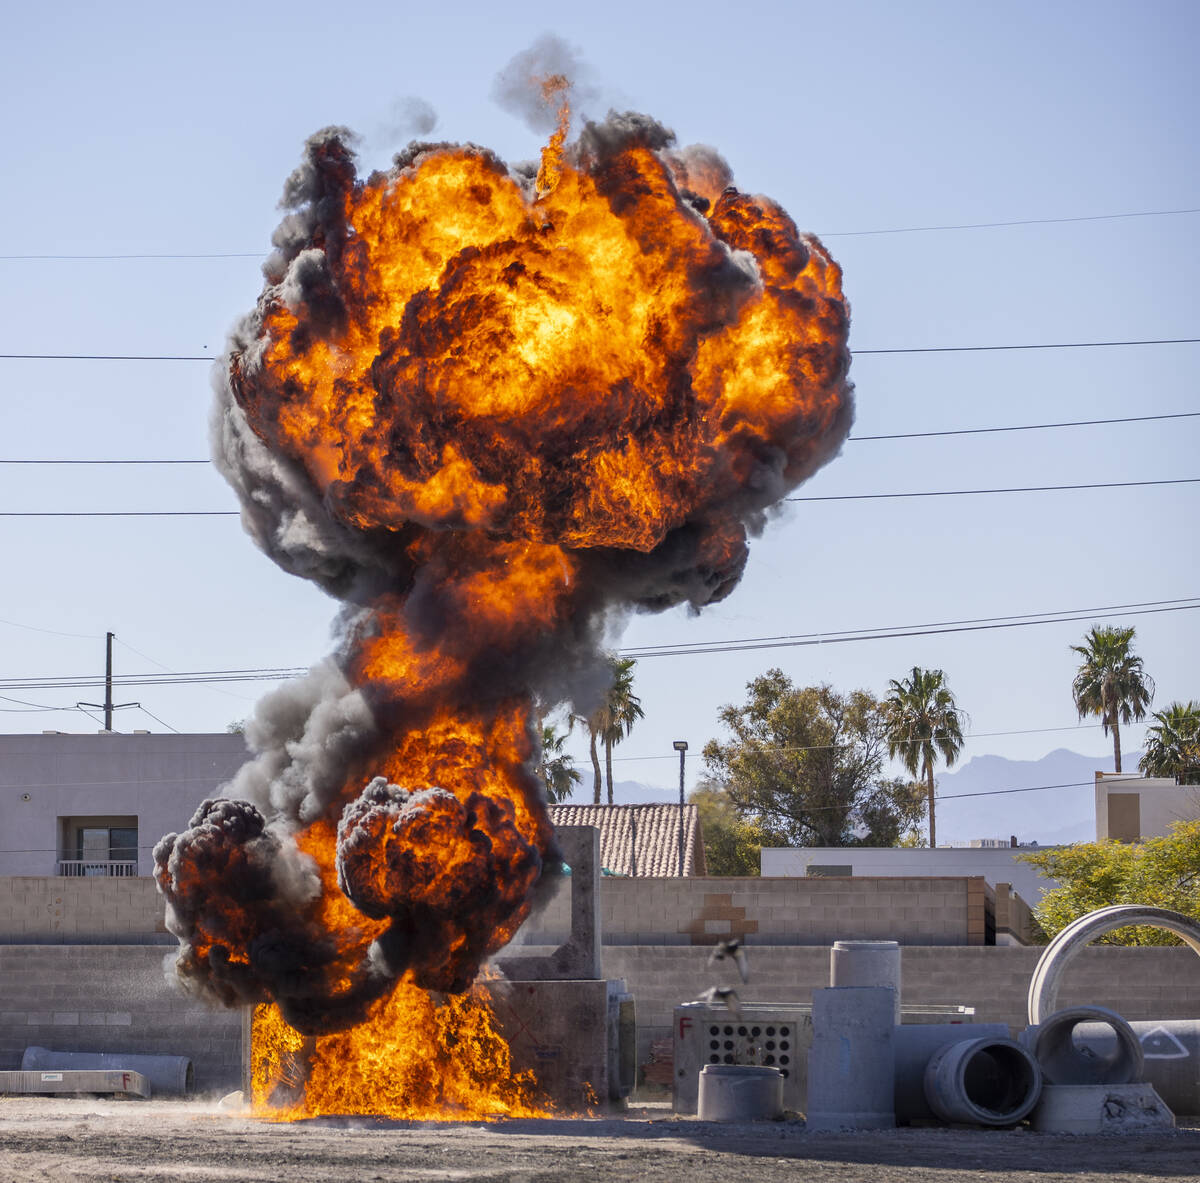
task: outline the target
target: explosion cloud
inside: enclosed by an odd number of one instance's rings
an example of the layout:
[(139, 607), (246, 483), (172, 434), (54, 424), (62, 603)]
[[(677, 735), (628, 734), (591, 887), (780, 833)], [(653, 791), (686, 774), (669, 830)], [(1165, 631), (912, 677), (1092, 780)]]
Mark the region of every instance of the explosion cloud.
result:
[(647, 115), (611, 113), (567, 141), (567, 79), (542, 77), (541, 97), (560, 117), (540, 164), (511, 167), (476, 145), (414, 142), (386, 170), (359, 177), (350, 134), (336, 127), (314, 134), (286, 190), (259, 303), (234, 332), (218, 379), (214, 434), (217, 463), (240, 496), (246, 530), (283, 569), (312, 580), (345, 604), (334, 657), (264, 701), (246, 733), (255, 755), (227, 789), (232, 801), (206, 802), (183, 834), (166, 836), (156, 850), (157, 876), (180, 947), (179, 974), (226, 1004), (272, 1000), (302, 1033), (349, 1028), (403, 978), (418, 988), (461, 992), (527, 916), (534, 890), (558, 861), (537, 765), (537, 709), (571, 701), (586, 712), (603, 690), (601, 639), (614, 614), (686, 604), (697, 610), (731, 593), (769, 508), (836, 453), (852, 422), (847, 316), (837, 264), (771, 200), (739, 192), (723, 159), (710, 148), (676, 149), (672, 133)]

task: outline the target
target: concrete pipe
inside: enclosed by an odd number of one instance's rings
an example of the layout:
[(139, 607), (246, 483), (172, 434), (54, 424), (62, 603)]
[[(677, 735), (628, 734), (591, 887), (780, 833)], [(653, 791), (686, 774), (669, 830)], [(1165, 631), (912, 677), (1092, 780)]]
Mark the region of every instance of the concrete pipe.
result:
[(888, 987), (837, 987), (813, 991), (813, 1039), (808, 1058), (806, 1123), (812, 1131), (848, 1129), (890, 1128), (894, 1126), (894, 990)]
[(783, 1112), (783, 1075), (777, 1068), (767, 1066), (707, 1064), (699, 1072), (698, 1101), (698, 1116), (701, 1120), (720, 1121), (769, 1120), (779, 1118)]
[(901, 950), (898, 942), (882, 940), (836, 940), (831, 949), (829, 987), (891, 987), (895, 992), (894, 1023), (899, 1025), (901, 1021)]
[(943, 1046), (929, 1059), (924, 1076), (924, 1094), (931, 1109), (942, 1121), (991, 1127), (1015, 1126), (1032, 1112), (1042, 1093), (1042, 1074), (1036, 1060), (1020, 1045), (1008, 1038), (981, 1037)]
[[(1178, 1116), (1200, 1116), (1200, 1020), (1194, 1019), (1134, 1021), (1129, 1024), (1140, 1044), (1144, 1058), (1143, 1080), (1152, 1085), (1165, 1104)], [(1115, 1054), (1117, 1038), (1112, 1028), (1106, 1024), (1085, 1022), (1076, 1026), (1073, 1036), (1074, 1042), (1092, 1049), (1098, 1055), (1109, 1057)]]
[(993, 1040), (1008, 1040), (1011, 1034), (1007, 1024), (977, 1024), (914, 1023), (895, 1027), (893, 1038), (895, 1062), (894, 1093), (896, 1123), (905, 1124), (922, 1120), (932, 1120), (937, 1116), (927, 1103), (924, 1088), (925, 1069), (934, 1054), (949, 1045), (982, 1038)]
[(190, 1094), (194, 1086), (194, 1074), (191, 1060), (181, 1056), (113, 1053), (71, 1052), (58, 1051), (35, 1046), (25, 1048), (21, 1064), (21, 1071), (62, 1070), (126, 1070), (141, 1073), (150, 1085), (154, 1096), (171, 1095), (180, 1096)]
[[(1076, 1007), (1058, 1011), (1028, 1033), (1032, 1039), (1032, 1050), (1048, 1083), (1056, 1085), (1078, 1085), (1122, 1084), (1143, 1081), (1144, 1059), (1141, 1045), (1129, 1023), (1116, 1013), (1101, 1007)], [(1077, 1042), (1074, 1037), (1076, 1029), (1083, 1024), (1104, 1024), (1114, 1035), (1109, 1051), (1100, 1051)]]
[(1057, 998), (1061, 977), (1070, 961), (1091, 941), (1109, 931), (1130, 925), (1145, 925), (1164, 929), (1177, 935), (1200, 955), (1200, 924), (1184, 915), (1167, 909), (1140, 905), (1115, 905), (1091, 912), (1077, 919), (1061, 931), (1047, 946), (1035, 968), (1028, 993), (1028, 1022), (1035, 1027), (1057, 1008)]

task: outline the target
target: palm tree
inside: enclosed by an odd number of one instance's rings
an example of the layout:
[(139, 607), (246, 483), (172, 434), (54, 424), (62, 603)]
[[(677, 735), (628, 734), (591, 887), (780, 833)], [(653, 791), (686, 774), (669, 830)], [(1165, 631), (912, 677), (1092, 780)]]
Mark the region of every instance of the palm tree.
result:
[(560, 803), (568, 798), (574, 785), (582, 780), (581, 774), (574, 768), (572, 757), (562, 751), (570, 731), (558, 734), (552, 724), (542, 724), (542, 735), (541, 756), (536, 770), (546, 787), (548, 800), (552, 803)]
[(1200, 703), (1190, 701), (1185, 703), (1173, 702), (1164, 711), (1152, 713), (1156, 724), (1147, 728), (1145, 752), (1138, 765), (1144, 775), (1174, 777), (1182, 784), (1200, 784)]
[(612, 749), (629, 734), (634, 723), (644, 715), (640, 700), (633, 692), (633, 673), (636, 663), (633, 658), (618, 658), (614, 656), (610, 659), (612, 682), (604, 701), (585, 721), (589, 730), (590, 752), (594, 774), (594, 804), (600, 804), (601, 788), (601, 775), (597, 744), (602, 742), (605, 752), (605, 769), (607, 784), (607, 804), (613, 805)]
[(1085, 638), (1085, 645), (1070, 647), (1084, 659), (1073, 681), (1072, 692), (1080, 720), (1089, 715), (1099, 715), (1106, 736), (1111, 729), (1113, 735), (1115, 772), (1121, 773), (1120, 724), (1143, 719), (1155, 692), (1153, 681), (1144, 671), (1142, 659), (1129, 652), (1135, 628), (1093, 626)]
[(936, 847), (934, 766), (940, 754), (947, 767), (954, 765), (963, 745), (962, 727), (967, 717), (957, 706), (953, 695), (946, 685), (944, 672), (939, 669), (927, 670), (914, 666), (908, 678), (889, 681), (889, 695), (886, 701), (889, 757), (899, 759), (910, 775), (924, 779), (928, 799), (930, 848)]

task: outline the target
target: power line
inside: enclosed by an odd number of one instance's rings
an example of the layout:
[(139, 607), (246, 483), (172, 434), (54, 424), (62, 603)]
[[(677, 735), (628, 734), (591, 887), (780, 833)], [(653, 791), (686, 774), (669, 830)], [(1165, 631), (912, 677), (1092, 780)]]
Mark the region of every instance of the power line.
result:
[(939, 353), (1024, 350), (1069, 349), (1198, 343), (1200, 338), (1181, 338), (1177, 339), (1154, 339), (1057, 343), (1027, 343), (1021, 344), (896, 348), (874, 349), (851, 349), (853, 356), (894, 354)]
[(1064, 623), (1093, 619), (1100, 614), (1109, 617), (1166, 613), (1200, 608), (1200, 603), (1190, 603), (1174, 607), (1142, 608), (1125, 611), (1087, 612), (1077, 615), (1056, 615), (1038, 619), (1015, 620), (1002, 623), (965, 625), (936, 628), (918, 628), (847, 635), (824, 635), (812, 639), (777, 641), (749, 644), (730, 644), (710, 643), (694, 647), (682, 646), (654, 651), (631, 652), (622, 649), (617, 652), (640, 659), (799, 647), (809, 647), (866, 641), (1002, 629)]
[(1062, 491), (1138, 487), (1200, 483), (1200, 478), (1179, 478), (1174, 479), (1065, 485), (928, 491), (787, 497), (782, 500), (790, 502), (814, 502), (914, 498)]
[(1030, 424), (898, 433), (871, 435), (851, 435), (847, 442), (858, 442), (995, 433), (1013, 432), (1117, 424), (1195, 417), (1200, 417), (1199, 411), (1115, 418)]
[[(862, 442), (1025, 431), (1158, 421), (1200, 417), (1199, 411), (1113, 418), (957, 429), (849, 436), (846, 442)], [(143, 458), (91, 459), (59, 458), (0, 458), (0, 464), (9, 465), (211, 465), (211, 459), (147, 459)]]
[[(783, 498), (788, 502), (819, 502), (941, 497), (994, 494), (1086, 490), (1173, 485), (1200, 483), (1200, 478), (1177, 478), (1171, 479), (1044, 486), (860, 494), (801, 496)], [(167, 518), (190, 517), (240, 517), (239, 510), (181, 510), (173, 511), (151, 510), (75, 511), (0, 511), (0, 518)]]
[[(1136, 211), (1111, 214), (1029, 219), (963, 224), (947, 224), (834, 232), (824, 231), (816, 232), (820, 238), (938, 232), (1101, 221), (1191, 214), (1200, 212), (1200, 207), (1162, 210)], [(0, 261), (117, 261), (140, 260), (182, 260), (248, 258), (265, 258), (267, 253), (260, 250), (247, 252), (162, 252), (61, 254), (57, 253), (23, 254), (0, 254)]]
[[(1137, 602), (1132, 604), (1048, 612), (1016, 617), (977, 618), (971, 620), (942, 622), (936, 625), (900, 626), (889, 629), (846, 630), (840, 633), (810, 634), (804, 636), (686, 644), (673, 647), (619, 649), (620, 654), (637, 658), (702, 654), (765, 648), (796, 647), (894, 638), (900, 636), (934, 635), (945, 632), (974, 631), (1070, 622), (1102, 616), (1155, 614), (1200, 608), (1200, 596), (1176, 600)], [(248, 668), (114, 675), (112, 685), (124, 687), (290, 679), (308, 673), (307, 667), (252, 667)], [(105, 684), (105, 678), (93, 675), (13, 678), (0, 679), (0, 690), (21, 690), (86, 689)]]
[(1010, 613), (991, 617), (939, 621), (897, 626), (880, 626), (863, 629), (844, 629), (804, 634), (789, 634), (730, 639), (714, 642), (685, 642), (627, 648), (619, 651), (628, 656), (648, 656), (659, 650), (673, 650), (684, 647), (712, 644), (729, 645), (748, 645), (772, 642), (811, 640), (820, 643), (824, 638), (886, 633), (899, 629), (936, 629), (951, 626), (986, 624), (1002, 621), (1011, 622), (1040, 620), (1050, 622), (1047, 618), (1110, 613), (1132, 609), (1155, 608), (1171, 605), (1188, 604), (1200, 598), (1195, 595), (1157, 601), (1143, 601), (1087, 608), (1078, 608), (1021, 614)]
[[(1037, 343), (862, 349), (851, 349), (853, 356), (904, 354), (1095, 348), (1107, 347), (1165, 345), (1200, 343), (1200, 338), (1172, 338), (1164, 339), (1111, 340), (1082, 342)], [(64, 353), (46, 354), (0, 353), (0, 360), (63, 360), (102, 361), (213, 362), (220, 359), (212, 355), (194, 355), (70, 354)]]
[(965, 224), (952, 224), (820, 233), (818, 237), (868, 236), (1015, 227), (1020, 226), (1057, 224), (1190, 214), (1200, 212), (1200, 208), (1143, 211), (1113, 214), (1031, 219)]

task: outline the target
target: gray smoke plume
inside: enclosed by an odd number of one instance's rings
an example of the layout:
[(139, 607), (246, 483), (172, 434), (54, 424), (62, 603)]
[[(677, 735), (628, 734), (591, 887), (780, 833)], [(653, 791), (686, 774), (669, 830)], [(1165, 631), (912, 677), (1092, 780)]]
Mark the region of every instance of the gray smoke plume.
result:
[(491, 97), (504, 110), (522, 119), (530, 129), (540, 134), (553, 131), (556, 126), (559, 96), (544, 89), (546, 81), (560, 76), (567, 82), (566, 93), (573, 110), (584, 112), (599, 99), (600, 92), (593, 82), (593, 72), (576, 49), (554, 34), (546, 32), (528, 48), (517, 53), (499, 73), (493, 83)]
[(377, 130), (376, 138), (386, 144), (402, 143), (414, 138), (426, 137), (434, 130), (438, 121), (437, 112), (427, 100), (417, 96), (405, 96), (394, 102), (386, 118)]

